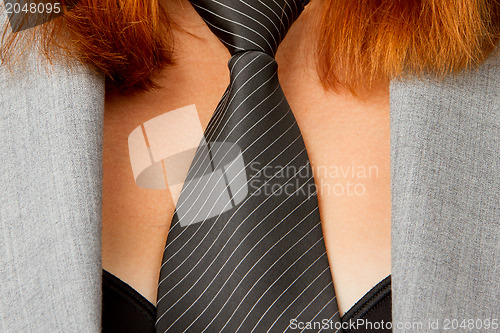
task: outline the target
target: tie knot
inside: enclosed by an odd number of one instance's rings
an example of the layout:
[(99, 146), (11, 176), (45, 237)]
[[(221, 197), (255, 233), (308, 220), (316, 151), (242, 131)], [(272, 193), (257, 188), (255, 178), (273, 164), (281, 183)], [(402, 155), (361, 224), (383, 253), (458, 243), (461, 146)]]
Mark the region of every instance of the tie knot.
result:
[(229, 50), (232, 55), (238, 52), (252, 50), (261, 51), (274, 57), (279, 44), (283, 39), (292, 24), (300, 14), (308, 0), (191, 0), (192, 5), (214, 33)]

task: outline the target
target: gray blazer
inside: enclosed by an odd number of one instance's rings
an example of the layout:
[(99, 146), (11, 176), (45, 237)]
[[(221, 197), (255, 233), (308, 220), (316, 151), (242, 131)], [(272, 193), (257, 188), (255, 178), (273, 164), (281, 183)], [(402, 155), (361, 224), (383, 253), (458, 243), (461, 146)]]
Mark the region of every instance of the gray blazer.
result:
[[(394, 332), (445, 331), (447, 321), (451, 329), (454, 320), (477, 319), (471, 331), (481, 331), (477, 326), (500, 316), (500, 301), (500, 56), (494, 56), (477, 70), (450, 78), (443, 82), (428, 79), (391, 82), (392, 250), (393, 310)], [(38, 62), (32, 54), (21, 64), (10, 69), (0, 65), (0, 332), (98, 332), (100, 328), (101, 306), (101, 233), (102, 150), (104, 95), (104, 79), (80, 65), (71, 68), (60, 64), (50, 67)]]

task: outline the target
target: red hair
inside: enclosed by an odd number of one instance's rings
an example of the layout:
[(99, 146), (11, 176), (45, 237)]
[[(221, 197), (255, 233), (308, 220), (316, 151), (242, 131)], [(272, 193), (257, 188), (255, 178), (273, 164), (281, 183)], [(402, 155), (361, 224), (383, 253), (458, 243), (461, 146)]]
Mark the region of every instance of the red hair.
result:
[[(159, 0), (79, 0), (76, 6), (57, 19), (29, 30), (20, 32), (7, 36), (7, 28), (4, 32), (5, 43), (0, 53), (2, 63), (11, 60), (14, 48), (19, 49), (18, 43), (23, 42), (22, 47), (30, 44), (36, 37), (40, 36), (42, 54), (49, 60), (62, 55), (86, 64), (105, 75), (115, 86), (124, 91), (144, 90), (156, 86), (153, 79), (158, 70), (172, 63), (173, 55), (173, 40), (171, 32), (171, 21), (163, 7), (159, 4)], [(64, 7), (70, 1), (62, 1)], [(15, 38), (20, 34), (24, 38)]]
[(500, 3), (496, 0), (354, 0), (325, 0), (322, 16), (319, 41), (318, 72), (325, 87), (333, 88), (341, 86), (349, 89), (353, 92), (363, 91), (376, 81), (409, 75), (420, 75), (430, 73), (441, 78), (448, 74), (457, 72), (480, 64), (493, 52), (500, 38)]
[[(329, 89), (346, 88), (357, 94), (368, 88), (375, 82), (405, 75), (420, 75), (427, 72), (442, 76), (480, 64), (493, 52), (500, 38), (500, 3), (496, 0), (324, 0), (318, 39), (318, 71), (322, 84)], [(50, 59), (61, 51), (103, 73), (122, 91), (137, 91), (154, 87), (154, 75), (162, 68), (172, 63), (173, 55), (172, 21), (158, 0), (80, 0), (74, 8), (52, 22), (30, 30), (41, 36), (43, 53)], [(23, 32), (9, 35), (1, 50), (1, 60), (7, 60), (16, 42), (15, 35), (30, 33)]]

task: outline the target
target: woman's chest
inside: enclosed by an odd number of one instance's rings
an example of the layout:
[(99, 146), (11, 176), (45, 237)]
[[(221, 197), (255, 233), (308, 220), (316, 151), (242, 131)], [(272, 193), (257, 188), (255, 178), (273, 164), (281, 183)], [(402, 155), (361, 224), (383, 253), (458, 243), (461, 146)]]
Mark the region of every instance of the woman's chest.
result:
[[(345, 310), (381, 279), (390, 273), (390, 187), (388, 90), (383, 87), (364, 103), (344, 94), (325, 93), (315, 75), (311, 73), (310, 67), (299, 66), (284, 55), (278, 53), (279, 78), (302, 133), (310, 159), (317, 188), (324, 235), (339, 304)], [(179, 46), (177, 65), (163, 71), (162, 88), (152, 92), (126, 97), (114, 94), (107, 94), (104, 124), (103, 242), (103, 266), (130, 284), (149, 299), (154, 302), (161, 258), (174, 206), (168, 190), (147, 190), (136, 185), (132, 172), (128, 141), (129, 134), (146, 121), (175, 109), (191, 104), (196, 106), (201, 126), (205, 128), (219, 100), (229, 83), (227, 66), (228, 52), (207, 34), (207, 39), (195, 40)]]

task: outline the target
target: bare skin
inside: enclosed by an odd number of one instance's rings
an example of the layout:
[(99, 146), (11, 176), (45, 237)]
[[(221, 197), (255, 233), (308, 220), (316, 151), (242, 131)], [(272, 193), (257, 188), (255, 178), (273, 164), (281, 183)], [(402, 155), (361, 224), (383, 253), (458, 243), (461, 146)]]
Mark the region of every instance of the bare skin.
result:
[[(277, 57), (280, 81), (303, 135), (313, 168), (313, 172), (318, 189), (318, 197), (325, 241), (341, 316), (370, 289), (390, 273), (390, 166), (389, 143), (389, 83), (379, 84), (361, 101), (344, 92), (324, 91), (315, 72), (312, 43), (314, 34), (310, 28), (319, 11), (318, 5), (314, 1), (309, 4), (280, 47)], [(142, 123), (163, 113), (190, 104), (196, 104), (203, 128), (207, 125), (213, 111), (228, 84), (228, 52), (206, 26), (186, 0), (180, 0), (168, 5), (168, 10), (182, 28), (198, 37), (194, 37), (182, 32), (176, 32), (176, 66), (164, 69), (160, 81), (161, 89), (126, 97), (115, 93), (107, 93), (104, 120), (103, 239), (103, 267), (130, 285), (155, 304), (161, 258), (174, 208), (169, 192), (165, 190), (145, 190), (135, 185), (130, 164), (127, 141), (129, 133)]]

